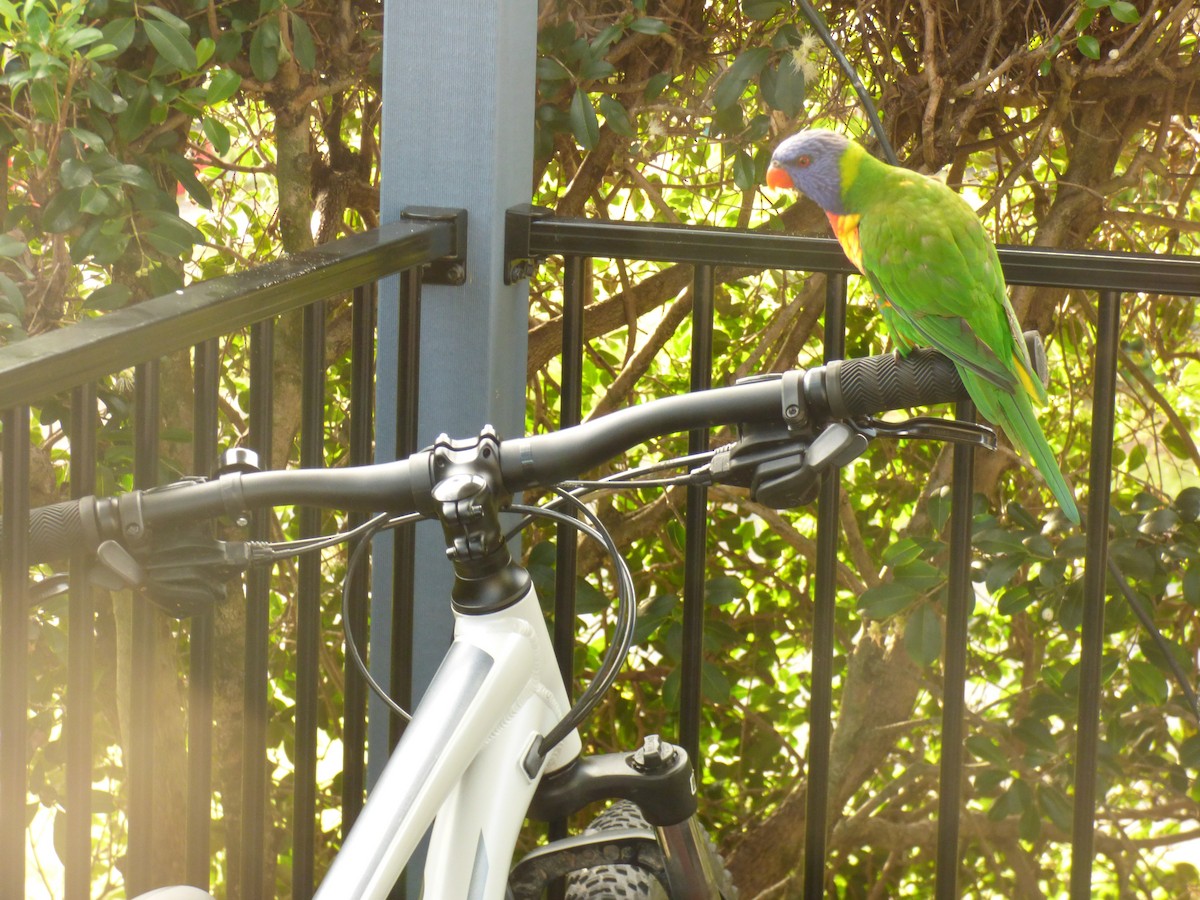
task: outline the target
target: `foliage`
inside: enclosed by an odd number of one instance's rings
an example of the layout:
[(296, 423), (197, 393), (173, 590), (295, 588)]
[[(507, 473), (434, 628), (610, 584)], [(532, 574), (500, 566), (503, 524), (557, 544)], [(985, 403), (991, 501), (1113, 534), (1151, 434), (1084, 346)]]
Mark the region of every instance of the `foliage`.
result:
[[(0, 122), (8, 203), (0, 243), (0, 326), (11, 341), (376, 222), (378, 8), (371, 3), (70, 0), (0, 0), (4, 98)], [(944, 176), (977, 207), (997, 242), (1196, 254), (1196, 10), (1188, 1), (1143, 7), (1115, 0), (967, 9), (919, 0), (854, 5), (836, 0), (821, 11), (879, 104), (891, 140), (909, 166)], [(872, 142), (853, 91), (808, 26), (783, 0), (621, 0), (607, 4), (562, 0), (540, 5), (535, 200), (562, 214), (824, 233), (825, 221), (810, 204), (764, 195), (759, 188), (773, 144), (798, 127), (824, 124)], [(918, 894), (932, 881), (947, 509), (946, 465), (936, 446), (883, 444), (845, 473), (839, 557), (830, 887), (847, 896)], [(1063, 894), (1083, 561), (1079, 536), (1064, 530), (1035, 479), (1001, 452), (978, 461), (967, 751), (969, 755), (964, 881), (981, 897)], [(802, 837), (811, 640), (813, 511), (767, 511), (737, 492), (712, 492), (704, 670), (705, 802), (746, 896), (793, 896)], [(1194, 679), (1200, 597), (1200, 535), (1196, 486), (1197, 319), (1193, 300), (1125, 295), (1111, 549)], [(1200, 734), (1151, 646), (1116, 593), (1107, 605), (1100, 837), (1102, 891), (1177, 897), (1197, 886), (1196, 869), (1158, 852), (1185, 837), (1197, 816)], [(585, 411), (594, 414), (688, 388), (690, 271), (647, 263), (596, 261), (586, 327)], [(602, 499), (598, 507), (639, 576), (642, 651), (589, 735), (595, 747), (627, 747), (652, 728), (672, 733), (681, 645), (682, 496), (669, 492)], [(824, 279), (787, 271), (718, 270), (714, 383), (819, 361)], [(1076, 484), (1086, 483), (1090, 448), (1094, 296), (1018, 285), (1011, 292), (1022, 321), (1048, 335), (1054, 379), (1046, 429)], [(284, 567), (273, 597), (271, 759), (284, 774), (272, 787), (274, 846), (288, 847), (296, 571)], [(51, 741), (30, 770), (42, 809), (60, 809), (62, 613), (51, 605), (37, 621), (32, 721)], [(529, 423), (534, 430), (557, 425), (561, 270), (551, 259), (531, 286)], [(102, 385), (101, 480), (109, 489), (127, 479), (131, 406), (127, 376)], [(580, 673), (599, 663), (611, 590), (592, 547), (580, 551), (593, 586), (581, 593)], [(245, 335), (223, 345), (224, 434), (245, 434)], [(846, 355), (880, 353), (888, 347), (865, 286), (852, 279)], [(69, 443), (67, 407), (45, 407), (37, 425), (49, 496)], [(100, 710), (96, 771), (122, 791), (120, 711)], [(324, 711), (340, 703), (342, 658), (336, 611), (325, 614)], [(166, 467), (188, 471), (186, 409), (165, 410)], [(124, 851), (122, 820), (97, 845), (98, 895), (122, 890), (109, 862)], [(339, 464), (345, 443), (345, 398), (335, 391), (326, 415), (328, 464)], [(214, 878), (236, 888), (236, 841), (217, 833)], [(278, 466), (287, 462), (297, 424), (285, 398), (277, 406)], [(545, 600), (552, 599), (549, 542), (529, 555)], [(330, 310), (331, 361), (344, 344), (344, 315)], [(328, 713), (319, 727), (334, 755), (341, 723)], [(321, 808), (337, 807), (337, 778), (321, 782)], [(118, 632), (116, 605), (97, 618), (101, 635)], [(220, 795), (231, 835), (237, 812), (232, 789)], [(119, 649), (105, 644), (98, 667), (115, 673)], [(322, 578), (336, 585), (345, 562), (330, 556)], [(678, 441), (646, 447), (648, 458), (682, 452)], [(338, 825), (322, 817), (324, 865)], [(281, 884), (290, 850), (278, 851)]]

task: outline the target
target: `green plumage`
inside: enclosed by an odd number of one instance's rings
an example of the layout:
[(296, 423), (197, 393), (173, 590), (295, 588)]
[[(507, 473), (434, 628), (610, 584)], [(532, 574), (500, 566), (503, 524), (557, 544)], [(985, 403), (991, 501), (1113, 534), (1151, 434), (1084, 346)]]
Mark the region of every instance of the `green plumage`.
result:
[(848, 144), (840, 162), (843, 216), (857, 216), (862, 269), (878, 295), (884, 318), (903, 353), (915, 346), (933, 346), (953, 359), (980, 413), (1003, 429), (1016, 448), (1031, 457), (1069, 520), (1080, 521), (1073, 494), (1038, 423), (1031, 401), (1046, 402), (1045, 388), (1033, 370), (1018, 322), (1010, 305), (998, 257), (977, 216), (965, 201), (940, 182), (878, 161), (854, 144)]

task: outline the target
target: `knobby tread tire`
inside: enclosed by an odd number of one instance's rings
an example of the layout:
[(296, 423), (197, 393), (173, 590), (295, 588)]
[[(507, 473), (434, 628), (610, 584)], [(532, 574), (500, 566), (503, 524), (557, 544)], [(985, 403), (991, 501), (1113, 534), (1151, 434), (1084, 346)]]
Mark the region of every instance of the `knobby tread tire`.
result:
[[(624, 865), (596, 866), (572, 873), (567, 879), (566, 900), (686, 900), (686, 898), (670, 898), (666, 890), (652, 874), (636, 866)], [(645, 828), (649, 827), (637, 806), (629, 800), (619, 800), (595, 818), (585, 832), (592, 833), (608, 829)], [(723, 882), (720, 886), (726, 896), (732, 898), (737, 896), (724, 862), (713, 842), (705, 832), (707, 848), (714, 862), (714, 868), (722, 873)]]

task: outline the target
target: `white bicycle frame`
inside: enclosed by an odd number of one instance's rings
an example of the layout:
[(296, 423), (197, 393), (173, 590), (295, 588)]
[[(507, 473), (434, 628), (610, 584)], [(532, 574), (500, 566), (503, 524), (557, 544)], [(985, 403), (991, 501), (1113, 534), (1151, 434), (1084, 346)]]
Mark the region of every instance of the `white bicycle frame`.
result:
[(532, 777), (524, 764), (535, 740), (563, 719), (570, 706), (535, 592), (531, 586), (519, 602), (501, 611), (479, 615), (456, 615), (453, 643), (317, 892), (317, 900), (374, 900), (387, 896), (431, 823), (435, 823), (424, 871), (423, 897), (443, 900), (499, 900), (505, 896), (513, 850), (531, 798), (544, 772), (564, 766), (580, 754), (581, 743), (575, 730), (551, 751)]

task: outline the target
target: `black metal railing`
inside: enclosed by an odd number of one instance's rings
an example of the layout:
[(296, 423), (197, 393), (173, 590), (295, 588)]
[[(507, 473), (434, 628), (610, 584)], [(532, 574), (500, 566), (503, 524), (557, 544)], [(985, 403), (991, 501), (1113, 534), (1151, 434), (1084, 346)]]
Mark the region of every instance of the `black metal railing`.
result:
[[(561, 399), (563, 427), (579, 420), (581, 400), (582, 321), (587, 269), (593, 258), (692, 264), (692, 389), (706, 387), (711, 379), (711, 345), (715, 266), (792, 270), (827, 274), (824, 344), (825, 361), (841, 358), (845, 345), (846, 276), (856, 273), (834, 240), (750, 231), (556, 218), (534, 207), (510, 211), (508, 253), (516, 261), (562, 255), (565, 267)], [(1084, 252), (1008, 247), (998, 251), (1009, 284), (1078, 289), (1099, 292), (1094, 367), (1094, 399), (1086, 522), (1108, 523), (1121, 298), (1130, 292), (1200, 297), (1200, 259), (1106, 252)], [(947, 607), (946, 611), (935, 896), (959, 897), (959, 878), (968, 617), (974, 601), (970, 575), (972, 518), (973, 450), (959, 445), (953, 454)], [(818, 499), (808, 757), (806, 777), (806, 828), (803, 881), (805, 898), (822, 898), (826, 881), (827, 812), (831, 738), (839, 486), (837, 479), (825, 479)], [(1074, 784), (1075, 788), (1071, 896), (1075, 900), (1091, 897), (1107, 540), (1107, 528), (1089, 528), (1086, 533), (1084, 605)], [(704, 488), (691, 488), (687, 497), (682, 680), (679, 715), (680, 740), (695, 760), (700, 758), (701, 645), (704, 613), (706, 496)], [(561, 589), (556, 595), (556, 621), (574, 621), (570, 595)], [(963, 402), (956, 411), (960, 418), (974, 417), (972, 405)], [(693, 435), (691, 450), (702, 449), (705, 434)], [(560, 555), (571, 541), (559, 535)], [(559, 652), (570, 647), (563, 633)]]
[[(0, 450), (3, 454), (3, 532), (0, 616), (0, 870), (7, 874), (4, 896), (22, 896), (26, 861), (26, 810), (31, 747), (48, 736), (29, 733), (31, 667), (27, 639), (40, 594), (30, 588), (26, 546), (33, 426), (30, 409), (68, 406), (70, 492), (76, 497), (94, 493), (102, 464), (107, 478), (122, 477), (98, 454), (97, 435), (117, 400), (106, 379), (132, 367), (131, 486), (150, 487), (160, 483), (160, 413), (164, 398), (160, 378), (164, 359), (190, 352), (191, 472), (210, 473), (216, 463), (221, 404), (221, 340), (244, 330), (248, 369), (241, 411), (245, 425), (243, 444), (268, 462), (280, 448), (273, 433), (277, 330), (284, 317), (299, 318), (300, 465), (325, 465), (327, 377), (326, 319), (331, 299), (349, 297), (348, 463), (365, 464), (373, 457), (375, 310), (383, 303), (414, 311), (420, 303), (421, 269), (455, 253), (456, 221), (433, 221), (425, 216), (338, 241), (243, 273), (208, 281), (72, 327), (12, 344), (0, 350)], [(56, 801), (63, 820), (55, 825), (67, 900), (92, 897), (95, 693), (98, 613), (89, 560), (77, 557), (70, 564), (65, 685), (55, 690), (63, 708), (58, 745), (65, 748), (65, 788)], [(239, 827), (228, 839), (227, 879), (240, 880), (240, 897), (254, 898), (274, 895), (277, 851), (266, 852), (270, 810), (268, 794), (270, 571), (256, 570), (246, 578)], [(128, 845), (122, 869), (129, 895), (152, 888), (151, 828), (172, 801), (155, 793), (155, 663), (152, 650), (166, 619), (147, 602), (135, 598), (132, 607), (127, 735), (122, 758)], [(295, 897), (310, 896), (313, 889), (319, 706), (317, 679), (322, 667), (319, 560), (310, 553), (298, 568), (295, 634), (296, 651), (291, 854), (290, 878)], [(167, 809), (167, 828), (186, 830), (184, 866), (188, 883), (209, 887), (215, 754), (213, 716), (215, 625), (211, 611), (179, 624), (187, 649), (186, 801), (182, 809)], [(365, 782), (366, 689), (357, 671), (349, 665), (344, 671), (342, 827), (347, 829), (362, 806)], [(398, 430), (412, 431), (416, 397), (410, 392), (396, 398)], [(399, 353), (405, 365), (417, 355), (417, 333), (410, 329)], [(316, 535), (319, 521), (302, 511), (300, 534)], [(394, 295), (379, 297), (379, 282), (400, 273)], [(264, 537), (267, 520), (251, 525)]]
[[(398, 302), (411, 311), (419, 304), (419, 267), (453, 252), (453, 225), (434, 221), (391, 226), (329, 245), (297, 258), (208, 283), (0, 351), (0, 418), (4, 489), (0, 640), (0, 872), (24, 872), (29, 732), (27, 632), (31, 611), (24, 529), (29, 507), (31, 407), (53, 399), (70, 407), (70, 490), (76, 497), (96, 490), (99, 383), (113, 373), (134, 367), (133, 483), (145, 487), (159, 482), (159, 359), (186, 349), (193, 354), (192, 470), (210, 472), (217, 458), (220, 337), (248, 327), (249, 377), (246, 445), (272, 458), (274, 319), (302, 310), (300, 464), (321, 466), (325, 375), (322, 303), (353, 288), (349, 463), (371, 460), (373, 311), (377, 302)], [(593, 257), (693, 264), (691, 387), (701, 389), (711, 381), (713, 312), (719, 266), (823, 272), (827, 277), (824, 354), (830, 360), (844, 353), (847, 276), (854, 272), (834, 241), (763, 233), (560, 219), (516, 210), (505, 246), (513, 260), (564, 257), (561, 426), (579, 421), (582, 408), (584, 312)], [(1127, 291), (1200, 296), (1200, 260), (1005, 248), (1000, 254), (1009, 282), (1100, 291), (1092, 447), (1111, 449), (1120, 301)], [(972, 453), (955, 452), (946, 643), (937, 897), (957, 897), (967, 619), (972, 596), (969, 574)], [(68, 900), (90, 896), (91, 820), (92, 786), (92, 711), (95, 599), (87, 588), (88, 562), (72, 561), (63, 735), (66, 757), (64, 856)], [(818, 499), (804, 893), (819, 898), (825, 881), (826, 813), (832, 709), (839, 483), (826, 478)], [(267, 848), (269, 572), (248, 578), (241, 825), (227, 843), (239, 845), (241, 897), (269, 894), (275, 853)], [(320, 663), (315, 573), (307, 564), (298, 576), (297, 689), (291, 883), (294, 897), (311, 895), (315, 799), (318, 703), (313, 686)], [(1103, 610), (1106, 534), (1097, 528), (1088, 532), (1076, 784), (1076, 829), (1072, 897), (1089, 896)], [(188, 768), (185, 810), (187, 878), (199, 886), (208, 885), (211, 858), (213, 618), (200, 615), (188, 625)], [(151, 685), (153, 660), (134, 654), (127, 774), (129, 838), (126, 881), (131, 891), (147, 888), (149, 827), (154, 803)], [(680, 715), (681, 742), (699, 759), (707, 496), (695, 487), (687, 493), (683, 672)], [(349, 827), (363, 799), (366, 700), (363, 684), (346, 670), (342, 827)], [(569, 667), (574, 635), (572, 540), (560, 535), (555, 639), (564, 667)], [(1087, 521), (1106, 522), (1111, 467), (1102, 451), (1092, 458)], [(131, 626), (134, 644), (152, 645), (157, 612), (135, 603)], [(376, 281), (403, 272), (397, 297), (375, 299)], [(415, 400), (402, 394), (398, 429), (411, 436)], [(416, 355), (414, 328), (400, 355), (406, 366)], [(305, 516), (301, 533), (313, 533), (318, 523)], [(708, 436), (697, 432), (690, 445), (699, 450)], [(391, 668), (403, 679), (404, 662)]]

